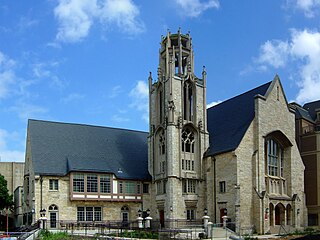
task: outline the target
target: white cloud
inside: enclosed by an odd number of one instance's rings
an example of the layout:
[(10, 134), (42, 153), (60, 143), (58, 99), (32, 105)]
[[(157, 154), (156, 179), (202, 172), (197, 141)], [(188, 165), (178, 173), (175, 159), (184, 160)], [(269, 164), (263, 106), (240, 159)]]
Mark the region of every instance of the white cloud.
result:
[(118, 85), (114, 87), (111, 89), (111, 93), (107, 96), (110, 98), (114, 98), (116, 97), (123, 91), (120, 85)]
[(130, 96), (133, 100), (132, 104), (130, 106), (135, 108), (143, 113), (142, 118), (144, 120), (147, 122), (149, 121), (149, 103), (148, 98), (149, 94), (148, 85), (143, 81), (138, 81), (137, 85), (130, 91)]
[(319, 11), (320, 4), (320, 0), (296, 0), (296, 7), (302, 10), (304, 13), (306, 17), (310, 18), (314, 17), (316, 12)]
[(11, 90), (11, 87), (15, 84), (16, 80), (16, 77), (14, 71), (15, 61), (11, 59), (5, 55), (0, 51), (0, 98), (4, 98), (8, 96)]
[(291, 54), (296, 58), (303, 61), (303, 64), (300, 70), (301, 81), (299, 84), (301, 88), (298, 94), (297, 98), (297, 102), (303, 102), (315, 100), (318, 100), (320, 96), (320, 32), (312, 32), (306, 30), (302, 31), (293, 31), (292, 41)]
[(262, 49), (268, 49), (268, 51), (263, 51), (258, 59), (258, 63), (265, 66), (268, 65), (276, 68), (285, 67), (288, 62), (295, 63), (300, 67), (297, 69), (299, 78), (298, 82), (300, 89), (296, 99), (297, 102), (302, 103), (319, 99), (320, 93), (320, 32), (305, 30), (301, 31), (297, 30), (292, 30), (290, 42), (275, 40), (277, 41), (267, 41), (262, 47)]
[(72, 93), (70, 94), (65, 97), (61, 99), (61, 102), (65, 103), (76, 102), (77, 102), (85, 97), (85, 95), (76, 93)]
[(203, 12), (211, 8), (215, 8), (218, 9), (220, 5), (218, 0), (211, 0), (204, 2), (200, 2), (200, 0), (175, 0), (178, 5), (182, 8), (184, 15), (191, 17), (197, 17)]
[(18, 114), (19, 118), (24, 121), (31, 118), (36, 118), (42, 115), (43, 114), (48, 112), (48, 110), (46, 108), (39, 106), (27, 103), (22, 102), (18, 102), (16, 105), (11, 107), (10, 110)]
[(15, 135), (15, 133), (13, 133), (9, 134), (6, 130), (2, 129), (0, 129), (0, 161), (9, 162), (20, 162), (24, 161), (25, 156), (24, 151), (13, 150), (9, 150), (7, 146), (7, 142), (9, 142), (12, 137), (12, 135)]
[(56, 61), (50, 61), (48, 62), (44, 62), (33, 64), (32, 68), (33, 76), (36, 78), (41, 79), (50, 80), (50, 86), (61, 89), (67, 86), (67, 82), (61, 80), (55, 73), (55, 69), (60, 63)]
[(258, 62), (262, 63), (266, 63), (276, 68), (282, 67), (286, 64), (289, 51), (289, 44), (286, 42), (281, 41), (277, 40), (272, 40), (274, 41), (268, 41), (260, 47), (260, 56), (258, 60)]
[(107, 24), (116, 24), (118, 28), (128, 33), (139, 33), (143, 31), (145, 27), (143, 23), (137, 19), (140, 13), (138, 7), (130, 0), (105, 0), (101, 7), (100, 16), (100, 20)]
[(126, 122), (130, 121), (128, 120), (130, 119), (125, 117), (118, 115), (120, 114), (116, 114), (112, 116), (112, 121), (119, 123)]
[(222, 102), (221, 100), (217, 100), (219, 101), (214, 101), (208, 104), (207, 103), (207, 107), (206, 105), (207, 109), (212, 107)]
[(80, 41), (86, 37), (89, 33), (91, 26), (97, 21), (108, 27), (115, 25), (122, 31), (132, 34), (138, 33), (144, 30), (144, 23), (138, 20), (139, 10), (137, 6), (130, 0), (84, 0), (80, 1), (76, 0), (59, 0), (59, 4), (54, 10), (55, 17), (58, 19), (59, 26), (56, 38), (61, 41), (68, 42), (75, 42)]

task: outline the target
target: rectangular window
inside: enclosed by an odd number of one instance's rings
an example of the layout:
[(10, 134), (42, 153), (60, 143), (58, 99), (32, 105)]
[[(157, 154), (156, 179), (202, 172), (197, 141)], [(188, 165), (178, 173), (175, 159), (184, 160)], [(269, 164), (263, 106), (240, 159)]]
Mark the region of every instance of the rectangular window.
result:
[(141, 194), (141, 184), (139, 183), (136, 184), (137, 191), (136, 192), (137, 194)]
[(182, 160), (182, 168), (184, 171), (184, 162), (185, 162), (183, 158)]
[(102, 208), (100, 207), (77, 207), (77, 221), (102, 221)]
[(77, 207), (77, 221), (85, 221), (85, 208), (83, 207)]
[(136, 183), (134, 182), (126, 182), (126, 193), (129, 194), (135, 194), (136, 192), (136, 188), (135, 190), (136, 186)]
[(183, 180), (182, 184), (183, 192), (186, 193), (196, 193), (196, 180), (190, 179), (187, 179)]
[(102, 221), (102, 214), (101, 207), (94, 207), (94, 221)]
[(157, 184), (157, 194), (161, 194), (162, 193), (161, 188), (161, 181), (158, 181)]
[(93, 207), (86, 207), (86, 215), (85, 213), (86, 217), (86, 221), (93, 221), (93, 215), (94, 217), (93, 211)]
[(88, 174), (87, 177), (87, 192), (98, 192), (98, 178), (96, 174)]
[(163, 180), (163, 193), (166, 193), (166, 185), (167, 181), (165, 180)]
[(219, 192), (221, 193), (225, 193), (226, 191), (226, 182), (224, 181), (220, 181), (219, 184)]
[(49, 190), (53, 190), (57, 191), (58, 189), (58, 179), (49, 179)]
[(123, 193), (123, 183), (121, 180), (119, 183), (119, 193)]
[(82, 174), (74, 174), (73, 177), (73, 191), (76, 192), (84, 192), (84, 175)]
[(111, 193), (111, 187), (110, 176), (104, 175), (102, 176), (100, 176), (100, 192), (103, 193)]
[(195, 220), (195, 209), (187, 209), (187, 220)]
[(143, 193), (149, 193), (149, 184), (144, 183), (143, 186)]

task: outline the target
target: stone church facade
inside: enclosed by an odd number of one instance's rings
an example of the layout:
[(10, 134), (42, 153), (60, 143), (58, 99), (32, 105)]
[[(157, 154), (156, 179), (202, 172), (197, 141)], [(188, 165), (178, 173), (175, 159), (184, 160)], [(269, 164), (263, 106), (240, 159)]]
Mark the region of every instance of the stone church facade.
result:
[(295, 140), (295, 113), (288, 104), (278, 75), (271, 81), (247, 92), (207, 109), (206, 104), (206, 71), (204, 67), (200, 79), (194, 73), (194, 58), (191, 36), (178, 31), (177, 35), (169, 33), (162, 38), (159, 54), (159, 64), (156, 80), (149, 76), (149, 102), (150, 126), (149, 133), (84, 125), (29, 120), (27, 143), (25, 177), (25, 199), (28, 203), (25, 209), (25, 215), (31, 217), (30, 223), (38, 219), (40, 210), (45, 209), (54, 213), (56, 220), (96, 221), (127, 220), (134, 221), (138, 216), (138, 211), (148, 212), (153, 221), (166, 228), (173, 227), (176, 220), (192, 221), (201, 219), (205, 212), (213, 223), (222, 223), (222, 217), (226, 216), (237, 232), (247, 233), (252, 232), (262, 233), (278, 231), (281, 225), (288, 229), (301, 228), (306, 225), (306, 214), (304, 187), (304, 167)]

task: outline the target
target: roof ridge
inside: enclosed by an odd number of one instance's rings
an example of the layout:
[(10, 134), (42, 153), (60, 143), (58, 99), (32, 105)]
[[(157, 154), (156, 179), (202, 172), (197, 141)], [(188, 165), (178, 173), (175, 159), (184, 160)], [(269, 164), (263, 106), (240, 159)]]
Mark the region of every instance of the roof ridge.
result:
[(61, 122), (59, 121), (44, 120), (34, 119), (28, 119), (28, 121), (32, 121), (41, 122), (57, 124), (68, 125), (74, 125), (86, 127), (100, 128), (109, 129), (119, 130), (131, 132), (143, 133), (147, 133), (149, 132), (139, 130), (135, 130), (123, 128), (113, 127), (97, 125), (88, 124), (80, 123)]
[(208, 110), (212, 108), (217, 107), (217, 106), (230, 101), (233, 100), (234, 100), (234, 99), (249, 93), (259, 88), (272, 83), (272, 81), (268, 81), (270, 82), (265, 83), (250, 90), (235, 96), (219, 103), (207, 109)]
[(303, 105), (303, 109), (305, 105), (313, 104), (314, 103), (319, 102), (320, 104), (320, 100), (313, 100), (315, 101), (308, 102)]

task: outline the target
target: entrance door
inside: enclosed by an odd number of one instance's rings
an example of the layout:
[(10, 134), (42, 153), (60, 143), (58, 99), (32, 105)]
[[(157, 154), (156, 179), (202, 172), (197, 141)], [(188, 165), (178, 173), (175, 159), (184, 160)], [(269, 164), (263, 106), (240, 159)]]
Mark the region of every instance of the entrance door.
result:
[(160, 224), (163, 229), (164, 226), (164, 210), (159, 210), (159, 212)]
[(50, 212), (50, 228), (56, 228), (57, 226), (57, 212)]
[(226, 215), (227, 215), (227, 209), (225, 208), (221, 208), (220, 211), (220, 223), (223, 223), (223, 218), (222, 217)]

